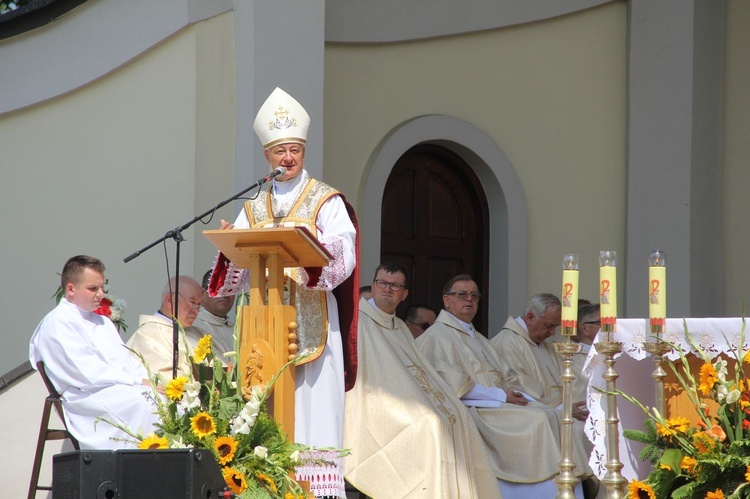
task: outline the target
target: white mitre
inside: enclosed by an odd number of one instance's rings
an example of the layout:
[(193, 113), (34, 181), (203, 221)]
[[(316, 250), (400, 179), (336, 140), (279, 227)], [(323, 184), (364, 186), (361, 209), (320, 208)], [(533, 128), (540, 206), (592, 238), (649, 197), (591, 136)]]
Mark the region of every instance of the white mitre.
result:
[(310, 117), (303, 107), (291, 96), (281, 89), (277, 87), (269, 96), (261, 107), (256, 116), (253, 127), (265, 150), (282, 143), (296, 143), (305, 144), (310, 122)]

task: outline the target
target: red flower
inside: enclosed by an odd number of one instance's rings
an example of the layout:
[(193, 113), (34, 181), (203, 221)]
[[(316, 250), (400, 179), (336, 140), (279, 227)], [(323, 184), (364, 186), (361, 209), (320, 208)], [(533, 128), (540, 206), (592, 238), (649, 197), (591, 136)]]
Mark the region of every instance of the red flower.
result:
[(111, 300), (105, 297), (100, 302), (100, 306), (93, 312), (99, 315), (110, 317), (111, 315), (111, 307), (112, 303)]

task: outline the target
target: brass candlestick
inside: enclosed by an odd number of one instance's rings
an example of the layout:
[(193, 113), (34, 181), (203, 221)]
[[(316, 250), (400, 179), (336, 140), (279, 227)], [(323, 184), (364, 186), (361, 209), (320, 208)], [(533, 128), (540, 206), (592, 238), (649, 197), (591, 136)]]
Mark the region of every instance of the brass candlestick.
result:
[(580, 352), (581, 344), (572, 342), (569, 335), (567, 341), (554, 343), (555, 351), (563, 357), (564, 370), (561, 377), (563, 382), (563, 405), (561, 429), (561, 460), (559, 466), (560, 472), (554, 480), (558, 489), (557, 499), (575, 499), (575, 487), (579, 481), (574, 472), (576, 465), (572, 458), (572, 427), (573, 423), (572, 412), (572, 382), (575, 378), (572, 368), (574, 355)]
[(611, 340), (615, 329), (615, 324), (602, 324), (602, 332), (606, 333), (606, 339), (596, 344), (597, 351), (605, 356), (606, 370), (602, 377), (606, 380), (607, 417), (606, 422), (607, 448), (607, 461), (605, 465), (607, 472), (602, 481), (605, 487), (607, 499), (621, 499), (625, 497), (625, 487), (628, 481), (620, 474), (623, 465), (619, 458), (619, 419), (617, 409), (616, 380), (619, 376), (614, 368), (615, 356), (622, 351), (622, 343)]
[(644, 345), (647, 351), (653, 355), (653, 360), (656, 367), (652, 375), (655, 381), (655, 406), (662, 416), (666, 418), (666, 406), (664, 394), (664, 380), (666, 373), (663, 368), (664, 356), (672, 347), (661, 339), (665, 328), (663, 325), (651, 325), (650, 328), (651, 333), (656, 335), (656, 341), (652, 342), (646, 342)]

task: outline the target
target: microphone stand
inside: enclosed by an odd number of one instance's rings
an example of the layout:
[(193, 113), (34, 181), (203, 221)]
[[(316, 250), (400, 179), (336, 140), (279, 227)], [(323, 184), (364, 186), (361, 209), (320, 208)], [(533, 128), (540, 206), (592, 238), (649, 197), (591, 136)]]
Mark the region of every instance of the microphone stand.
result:
[(179, 283), (180, 249), (181, 242), (185, 240), (181, 233), (198, 221), (213, 213), (227, 204), (239, 198), (250, 190), (260, 187), (277, 176), (282, 175), (286, 170), (282, 167), (277, 167), (274, 171), (257, 181), (249, 187), (222, 202), (186, 223), (178, 227), (167, 232), (164, 236), (126, 257), (123, 261), (127, 263), (134, 259), (158, 244), (170, 238), (174, 239), (176, 243), (175, 275), (177, 278), (175, 281), (174, 294), (178, 298), (174, 300), (172, 321), (173, 323), (173, 356), (172, 360), (173, 366), (172, 372), (173, 378), (177, 377), (177, 369), (179, 357), (179, 324), (177, 319), (179, 307)]

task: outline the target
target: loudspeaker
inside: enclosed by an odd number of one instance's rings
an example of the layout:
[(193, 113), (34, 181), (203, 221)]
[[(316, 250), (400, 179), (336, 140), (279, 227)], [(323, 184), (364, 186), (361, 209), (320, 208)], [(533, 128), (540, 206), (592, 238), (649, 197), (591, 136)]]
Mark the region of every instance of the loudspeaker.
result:
[(193, 449), (131, 450), (104, 451), (96, 450), (69, 452), (53, 456), (53, 499), (147, 499), (151, 498), (166, 499), (212, 499), (223, 497), (222, 491), (226, 490), (226, 484), (215, 458), (208, 449)]
[(189, 449), (135, 450), (118, 450), (117, 467), (118, 493), (117, 497), (125, 499), (148, 498), (171, 499), (217, 498), (226, 485), (219, 467), (213, 455), (208, 449)]
[(115, 451), (107, 451), (91, 450), (89, 451), (77, 451), (60, 454), (53, 456), (53, 471), (52, 490), (54, 499), (111, 499), (116, 497), (116, 476), (117, 472)]

